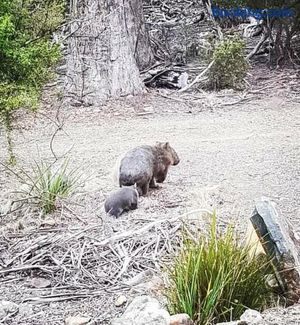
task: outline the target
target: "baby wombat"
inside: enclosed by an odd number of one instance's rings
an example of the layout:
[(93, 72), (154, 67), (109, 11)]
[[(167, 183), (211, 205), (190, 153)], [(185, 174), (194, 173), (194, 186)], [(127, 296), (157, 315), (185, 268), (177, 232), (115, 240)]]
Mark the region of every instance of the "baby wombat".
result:
[(125, 211), (137, 209), (137, 206), (139, 194), (137, 190), (135, 185), (131, 186), (123, 187), (122, 188), (110, 194), (108, 198), (106, 200), (104, 205), (105, 209), (105, 212), (116, 217), (118, 217)]
[(153, 188), (157, 187), (155, 181), (161, 184), (165, 180), (170, 165), (176, 165), (180, 162), (178, 155), (168, 142), (165, 143), (157, 142), (155, 146), (145, 145), (137, 147), (127, 152), (120, 162), (118, 179), (120, 187), (136, 184), (140, 195), (146, 195), (150, 187)]

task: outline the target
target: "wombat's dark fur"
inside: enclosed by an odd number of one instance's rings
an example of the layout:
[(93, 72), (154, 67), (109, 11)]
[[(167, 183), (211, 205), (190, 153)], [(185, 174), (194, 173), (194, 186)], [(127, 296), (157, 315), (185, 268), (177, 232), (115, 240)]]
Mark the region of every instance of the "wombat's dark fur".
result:
[(121, 161), (119, 169), (119, 186), (127, 186), (136, 184), (140, 195), (146, 195), (150, 187), (153, 188), (157, 187), (155, 181), (162, 183), (165, 179), (170, 165), (177, 165), (180, 161), (178, 156), (174, 149), (168, 143), (163, 143), (157, 142), (155, 146), (146, 145), (137, 147), (127, 152)]
[(106, 200), (104, 205), (106, 213), (107, 213), (116, 217), (118, 217), (125, 211), (137, 209), (138, 198), (139, 196), (138, 192), (135, 185), (133, 186), (123, 187), (120, 189), (110, 194), (108, 198)]

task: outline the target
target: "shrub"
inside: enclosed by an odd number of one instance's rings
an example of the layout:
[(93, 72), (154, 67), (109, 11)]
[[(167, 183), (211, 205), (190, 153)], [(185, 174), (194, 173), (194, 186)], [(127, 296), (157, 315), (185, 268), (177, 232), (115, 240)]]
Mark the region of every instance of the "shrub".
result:
[(0, 4), (0, 124), (5, 125), (11, 162), (15, 161), (12, 151), (10, 135), (11, 126), (13, 112), (22, 107), (34, 109), (37, 105), (38, 100), (43, 84), (52, 77), (52, 67), (60, 59), (60, 54), (59, 45), (51, 43), (51, 35), (63, 21), (65, 0), (51, 0), (47, 1), (37, 0), (2, 0)]
[(236, 38), (234, 39), (227, 39), (219, 43), (216, 47), (213, 53), (213, 57), (214, 63), (210, 71), (210, 83), (212, 87), (216, 89), (231, 88), (241, 88), (249, 66), (247, 60), (245, 56), (245, 43), (241, 40)]
[(198, 324), (207, 324), (212, 322), (229, 321), (233, 319), (238, 319), (246, 307), (260, 310), (268, 306), (272, 300), (273, 293), (266, 283), (266, 275), (272, 273), (271, 261), (266, 258), (251, 256), (249, 246), (241, 246), (238, 242), (232, 227), (228, 227), (224, 234), (219, 233), (216, 222), (216, 218), (214, 215), (208, 238), (201, 237), (196, 241), (185, 236), (183, 246), (173, 265), (169, 270), (170, 285), (167, 291), (168, 305), (171, 313), (187, 313)]

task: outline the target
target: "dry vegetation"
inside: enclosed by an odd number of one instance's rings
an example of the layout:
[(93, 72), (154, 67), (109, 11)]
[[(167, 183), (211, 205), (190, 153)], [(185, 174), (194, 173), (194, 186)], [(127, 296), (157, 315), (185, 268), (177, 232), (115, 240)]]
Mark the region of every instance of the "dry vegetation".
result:
[[(150, 292), (164, 300), (161, 294), (162, 285), (161, 266), (176, 249), (182, 225), (182, 218), (191, 225), (205, 231), (209, 219), (202, 209), (208, 210), (217, 209), (221, 224), (227, 224), (230, 218), (234, 217), (242, 233), (245, 229), (245, 220), (250, 216), (255, 199), (262, 195), (269, 195), (279, 206), (280, 210), (299, 229), (297, 218), (299, 199), (297, 195), (298, 159), (299, 152), (297, 148), (299, 105), (299, 79), (297, 73), (293, 70), (289, 72), (269, 72), (269, 76), (253, 73), (250, 87), (242, 93), (227, 91), (217, 93), (199, 92), (188, 92), (179, 94), (163, 91), (112, 102), (100, 108), (61, 108), (59, 114), (64, 123), (63, 130), (52, 137), (58, 126), (54, 122), (57, 111), (52, 109), (54, 97), (49, 96), (51, 90), (45, 93), (43, 108), (36, 116), (21, 114), (14, 134), (16, 155), (20, 166), (27, 168), (38, 155), (45, 157), (49, 161), (54, 159), (49, 144), (52, 139), (52, 149), (58, 157), (70, 149), (72, 166), (81, 168), (89, 177), (84, 186), (68, 199), (58, 201), (58, 210), (44, 217), (39, 209), (21, 201), (13, 205), (11, 211), (1, 217), (1, 268), (0, 273), (1, 297), (25, 305), (22, 311), (7, 318), (7, 324), (61, 324), (66, 315), (87, 314), (98, 324), (105, 324), (122, 312), (123, 308), (116, 308), (114, 304), (118, 295), (124, 293), (129, 300), (138, 294)], [(111, 183), (110, 174), (114, 161), (120, 153), (139, 143), (151, 143), (156, 140), (170, 140), (181, 157), (181, 163), (172, 169), (163, 188), (151, 192), (149, 197), (141, 199), (139, 209), (124, 215), (118, 220), (104, 216), (103, 203), (106, 196), (115, 186)], [(20, 199), (12, 192), (19, 189), (18, 182), (1, 166), (0, 190), (1, 206), (5, 206), (8, 199)], [(4, 145), (1, 138), (0, 149), (5, 153)], [(5, 154), (1, 157), (1, 162), (5, 162)]]

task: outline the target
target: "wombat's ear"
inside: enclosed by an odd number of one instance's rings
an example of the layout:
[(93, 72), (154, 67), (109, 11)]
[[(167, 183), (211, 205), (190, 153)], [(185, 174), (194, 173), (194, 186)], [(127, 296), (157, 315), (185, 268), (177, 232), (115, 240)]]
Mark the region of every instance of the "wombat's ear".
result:
[(164, 145), (164, 146), (166, 149), (170, 147), (169, 142), (166, 142)]
[(137, 183), (134, 183), (133, 188), (136, 189), (137, 187)]

